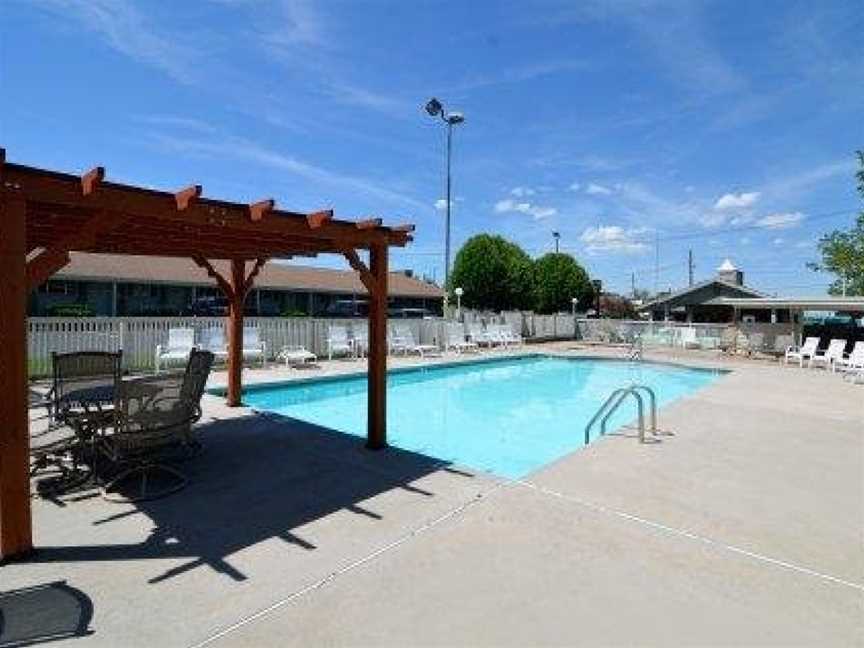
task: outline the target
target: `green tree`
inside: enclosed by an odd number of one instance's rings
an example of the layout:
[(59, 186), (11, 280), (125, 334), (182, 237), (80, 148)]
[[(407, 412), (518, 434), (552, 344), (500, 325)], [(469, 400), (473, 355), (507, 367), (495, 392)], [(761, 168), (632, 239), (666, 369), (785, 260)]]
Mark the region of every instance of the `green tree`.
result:
[(456, 255), (448, 289), (451, 293), (457, 287), (463, 288), (462, 304), (466, 307), (495, 310), (530, 309), (533, 283), (531, 259), (521, 248), (500, 236), (481, 234), (473, 237), (466, 242)]
[[(826, 271), (834, 274), (838, 277), (829, 288), (829, 294), (839, 295), (843, 293), (845, 278), (845, 291), (847, 295), (864, 295), (864, 210), (857, 217), (855, 223), (849, 231), (836, 230), (821, 237), (818, 248), (822, 258), (821, 262), (808, 264), (811, 269), (818, 271)], [(860, 169), (856, 172), (858, 192), (864, 202), (864, 151), (857, 151)]]
[(572, 307), (572, 297), (578, 298), (580, 309), (588, 306), (593, 296), (593, 289), (586, 271), (571, 255), (563, 253), (549, 253), (537, 259), (534, 265), (535, 289), (535, 309), (540, 313), (548, 313), (564, 311), (569, 311)]

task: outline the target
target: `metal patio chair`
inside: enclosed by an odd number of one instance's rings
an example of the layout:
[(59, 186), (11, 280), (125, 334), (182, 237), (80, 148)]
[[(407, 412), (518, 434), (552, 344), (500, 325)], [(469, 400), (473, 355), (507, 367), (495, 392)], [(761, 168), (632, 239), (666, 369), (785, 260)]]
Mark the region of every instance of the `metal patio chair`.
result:
[[(60, 474), (38, 484), (39, 493), (54, 495), (81, 485), (93, 477), (93, 463), (96, 453), (95, 444), (98, 433), (111, 419), (116, 388), (121, 379), (122, 352), (113, 353), (109, 352), (85, 351), (52, 355), (52, 385), (44, 400), (49, 416), (48, 430), (31, 439), (31, 478), (44, 470), (51, 470)], [(91, 468), (83, 469), (82, 464), (88, 464)]]
[[(200, 402), (214, 359), (213, 353), (192, 349), (185, 372), (151, 376), (123, 382), (117, 393), (113, 433), (105, 435), (100, 441), (100, 449), (117, 470), (111, 479), (102, 486), (102, 496), (107, 500), (117, 502), (133, 502), (157, 499), (178, 491), (187, 485), (188, 480), (184, 473), (167, 461), (170, 454), (179, 452), (187, 456), (194, 454), (201, 447), (191, 427), (202, 417)], [(155, 481), (165, 482), (153, 487)]]

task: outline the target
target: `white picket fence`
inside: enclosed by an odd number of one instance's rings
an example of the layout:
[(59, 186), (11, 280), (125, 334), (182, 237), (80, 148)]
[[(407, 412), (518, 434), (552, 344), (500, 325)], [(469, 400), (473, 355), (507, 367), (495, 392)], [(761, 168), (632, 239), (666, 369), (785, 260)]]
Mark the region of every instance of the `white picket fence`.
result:
[[(155, 349), (157, 345), (167, 343), (169, 328), (188, 327), (200, 330), (224, 326), (224, 318), (180, 317), (161, 317), (157, 318), (135, 317), (63, 318), (33, 317), (28, 319), (28, 349), (29, 373), (33, 377), (50, 375), (51, 368), (51, 354), (88, 350), (117, 351), (122, 349), (124, 366), (131, 370), (148, 370), (154, 367)], [(346, 326), (351, 331), (369, 327), (366, 319), (328, 319), (310, 318), (248, 317), (243, 320), (245, 326), (258, 328), (261, 339), (265, 342), (271, 360), (283, 346), (301, 345), (319, 355), (326, 356), (329, 327), (336, 325)], [(443, 342), (443, 320), (397, 319), (389, 322), (409, 326), (417, 343), (440, 346)]]

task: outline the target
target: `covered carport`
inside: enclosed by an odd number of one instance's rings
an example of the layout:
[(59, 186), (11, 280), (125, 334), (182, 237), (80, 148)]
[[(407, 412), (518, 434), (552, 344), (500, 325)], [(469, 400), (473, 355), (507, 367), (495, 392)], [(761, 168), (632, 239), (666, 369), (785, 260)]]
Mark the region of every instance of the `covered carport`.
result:
[[(385, 227), (377, 217), (354, 222), (334, 219), (332, 209), (307, 214), (277, 209), (273, 198), (247, 204), (204, 198), (201, 185), (192, 185), (172, 193), (105, 181), (105, 169), (99, 166), (80, 176), (6, 162), (4, 149), (0, 149), (0, 390), (0, 562), (29, 552), (33, 549), (29, 470), (28, 389), (26, 322), (27, 299), (31, 291), (69, 263), (72, 251), (131, 255), (191, 258), (216, 281), (228, 301), (228, 405), (241, 405), (243, 305), (261, 268), (268, 260), (329, 253), (344, 256), (361, 279), (369, 294), (369, 323), (367, 447), (378, 450), (386, 445), (386, 399), (388, 247), (405, 245), (412, 240), (413, 225)], [(211, 261), (228, 261), (230, 272), (222, 275)], [(368, 252), (368, 263), (360, 256)]]

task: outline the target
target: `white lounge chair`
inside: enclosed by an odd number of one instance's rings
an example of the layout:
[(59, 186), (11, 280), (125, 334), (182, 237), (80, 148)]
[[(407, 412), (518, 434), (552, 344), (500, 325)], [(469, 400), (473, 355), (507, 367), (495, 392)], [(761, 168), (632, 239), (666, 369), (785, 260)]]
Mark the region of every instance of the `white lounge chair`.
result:
[(162, 365), (180, 364), (184, 364), (188, 361), (190, 353), (195, 347), (195, 333), (193, 328), (170, 328), (168, 334), (168, 341), (167, 345), (160, 344), (156, 346), (155, 355), (155, 372), (158, 373)]
[(851, 352), (848, 354), (843, 354), (843, 356), (836, 361), (836, 368), (844, 371), (851, 368), (864, 367), (864, 341), (856, 341)]
[(824, 364), (826, 368), (830, 368), (834, 372), (836, 364), (843, 356), (846, 344), (846, 339), (832, 339), (829, 343), (828, 347), (824, 353), (815, 352), (810, 358), (808, 365), (811, 369), (816, 364)]
[(201, 344), (201, 349), (211, 352), (214, 356), (215, 360), (224, 362), (227, 358), (227, 345), (225, 339), (224, 328), (220, 327), (216, 328), (211, 328), (203, 329), (200, 334)]
[(363, 358), (368, 352), (369, 343), (368, 342), (368, 327), (362, 324), (357, 326), (352, 326), (352, 337), (350, 341), (355, 358)]
[(260, 358), (263, 367), (266, 363), (266, 342), (260, 339), (260, 333), (258, 327), (244, 327), (243, 334), (242, 355), (244, 359), (249, 359)]
[(352, 347), (348, 337), (347, 328), (339, 325), (331, 325), (328, 330), (327, 344), (328, 354), (328, 359), (332, 360), (334, 355), (352, 355)]
[(445, 350), (454, 349), (458, 355), (464, 351), (475, 352), (479, 352), (479, 346), (474, 342), (466, 340), (465, 332), (462, 324), (458, 323), (447, 323), (445, 326), (446, 341)]
[(408, 325), (400, 324), (393, 325), (394, 340), (399, 340), (404, 344), (406, 353), (416, 353), (423, 357), (428, 354), (429, 355), (440, 354), (440, 350), (436, 345), (422, 344), (418, 344), (415, 340), (412, 329)]
[(502, 341), (505, 347), (510, 345), (523, 346), (524, 344), (524, 340), (521, 334), (515, 332), (509, 324), (502, 324), (497, 327), (499, 337)]
[(478, 345), (478, 347), (487, 346), (491, 347), (500, 342), (495, 335), (491, 334), (488, 330), (484, 330), (483, 325), (479, 322), (475, 322), (468, 325), (468, 339)]
[(284, 346), (277, 355), (277, 358), (284, 361), (287, 367), (291, 367), (314, 366), (318, 360), (316, 355), (302, 346), (298, 345), (292, 346)]
[(820, 339), (819, 337), (808, 337), (800, 347), (791, 346), (786, 350), (784, 358), (784, 364), (788, 363), (790, 359), (797, 360), (802, 368), (806, 357), (808, 360), (816, 353)]

